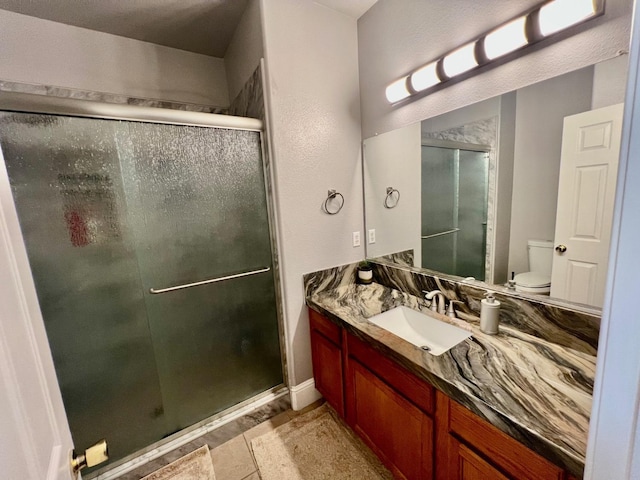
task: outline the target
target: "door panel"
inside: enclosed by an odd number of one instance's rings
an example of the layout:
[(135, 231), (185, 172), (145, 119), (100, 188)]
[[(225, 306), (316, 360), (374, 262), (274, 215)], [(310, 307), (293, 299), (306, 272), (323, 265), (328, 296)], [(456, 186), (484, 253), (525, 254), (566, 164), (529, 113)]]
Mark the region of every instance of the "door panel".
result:
[(551, 284), (551, 296), (600, 307), (603, 303), (608, 261), (614, 199), (615, 195), (622, 120), (623, 105), (619, 104), (571, 116), (565, 118), (563, 135), (555, 237), (555, 244), (568, 247), (564, 253), (556, 251), (554, 255)]
[(259, 132), (154, 124), (128, 123), (125, 130), (117, 132), (124, 182), (136, 243), (136, 251), (163, 395), (167, 432), (181, 429), (281, 383), (282, 379), (273, 273), (269, 271), (255, 275), (153, 295), (150, 290), (183, 285), (271, 267), (271, 248)]
[(410, 480), (427, 479), (433, 476), (432, 454), (433, 450), (433, 421), (420, 410), (383, 382), (374, 374), (354, 359), (350, 359), (348, 365), (353, 398), (354, 411), (349, 414), (351, 418), (350, 422), (355, 430), (393, 472), (396, 477)]
[(0, 381), (0, 468), (3, 478), (17, 478), (27, 480), (71, 480), (69, 457), (73, 444), (52, 360), (25, 249), (5, 167), (3, 160), (0, 164), (0, 284)]
[(464, 445), (457, 441), (454, 437), (450, 437), (451, 446), (457, 454), (458, 475), (454, 478), (461, 480), (509, 480), (491, 465)]
[(311, 333), (311, 341), (313, 368), (316, 389), (324, 396), (327, 401), (338, 413), (342, 417), (344, 417), (344, 406), (343, 383), (342, 370), (343, 372), (342, 353), (341, 349), (316, 330), (312, 328)]

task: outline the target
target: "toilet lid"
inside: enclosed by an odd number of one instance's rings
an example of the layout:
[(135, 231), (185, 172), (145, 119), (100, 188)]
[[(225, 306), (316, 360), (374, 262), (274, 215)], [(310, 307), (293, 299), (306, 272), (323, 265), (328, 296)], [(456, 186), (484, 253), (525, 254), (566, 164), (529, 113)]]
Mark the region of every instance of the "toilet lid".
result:
[(516, 284), (525, 287), (546, 287), (550, 286), (551, 281), (550, 275), (546, 275), (541, 273), (535, 272), (528, 272), (524, 273), (521, 273), (515, 276), (514, 281), (515, 279)]

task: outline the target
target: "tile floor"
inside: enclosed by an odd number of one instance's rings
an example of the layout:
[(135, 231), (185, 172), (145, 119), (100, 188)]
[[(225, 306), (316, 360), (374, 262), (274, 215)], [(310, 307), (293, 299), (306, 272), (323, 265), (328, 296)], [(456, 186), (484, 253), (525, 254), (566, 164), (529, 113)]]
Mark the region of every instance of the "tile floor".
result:
[(268, 404), (253, 412), (223, 426), (215, 431), (209, 433), (119, 477), (119, 480), (138, 480), (147, 475), (206, 444), (210, 449), (216, 476), (216, 480), (261, 480), (250, 449), (250, 443), (252, 439), (270, 431), (277, 427), (286, 423), (295, 417), (308, 412), (322, 405), (323, 399), (299, 411), (291, 410), (288, 398), (283, 398)]

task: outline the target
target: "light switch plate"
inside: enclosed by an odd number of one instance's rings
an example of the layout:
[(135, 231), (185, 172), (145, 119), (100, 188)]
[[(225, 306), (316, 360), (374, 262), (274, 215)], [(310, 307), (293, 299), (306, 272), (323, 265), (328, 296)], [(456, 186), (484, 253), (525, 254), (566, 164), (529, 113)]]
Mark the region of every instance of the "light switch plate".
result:
[(368, 232), (368, 243), (371, 244), (375, 243), (376, 241), (376, 236), (375, 229), (369, 229)]
[(357, 232), (353, 232), (352, 239), (353, 248), (354, 247), (358, 247), (362, 244), (361, 243), (360, 231), (355, 231)]

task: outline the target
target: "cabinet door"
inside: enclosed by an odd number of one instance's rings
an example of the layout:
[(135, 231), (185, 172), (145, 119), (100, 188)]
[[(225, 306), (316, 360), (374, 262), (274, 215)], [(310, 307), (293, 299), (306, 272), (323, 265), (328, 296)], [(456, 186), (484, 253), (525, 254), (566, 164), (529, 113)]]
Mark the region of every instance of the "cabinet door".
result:
[(508, 480), (508, 477), (505, 476), (490, 464), (471, 450), (465, 445), (457, 441), (454, 437), (450, 437), (452, 455), (454, 456), (455, 468), (454, 466), (452, 479), (461, 480)]
[(344, 417), (343, 382), (343, 371), (342, 354), (341, 349), (323, 335), (316, 330), (312, 328), (311, 333), (312, 358), (315, 387), (324, 397), (329, 404), (334, 408), (341, 417)]
[(350, 414), (353, 428), (392, 471), (397, 478), (412, 480), (432, 479), (433, 471), (432, 459), (433, 445), (433, 421), (419, 409), (395, 391), (364, 366), (354, 359), (350, 359), (348, 363), (347, 383), (350, 400), (353, 410)]
[[(565, 480), (565, 472), (561, 469), (514, 439), (458, 403), (449, 398), (444, 394), (438, 391), (436, 399), (437, 443), (437, 474), (438, 480), (447, 480), (467, 477), (459, 477), (460, 454), (456, 444), (458, 438), (484, 458), (489, 459), (491, 463), (511, 477), (520, 480)], [(473, 452), (469, 452), (465, 458), (470, 458)]]

